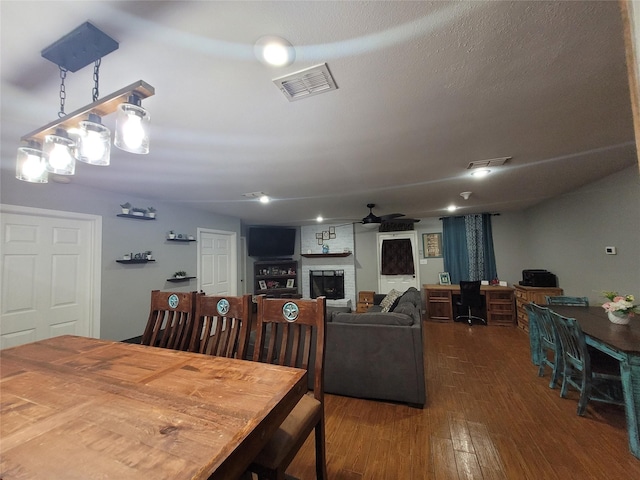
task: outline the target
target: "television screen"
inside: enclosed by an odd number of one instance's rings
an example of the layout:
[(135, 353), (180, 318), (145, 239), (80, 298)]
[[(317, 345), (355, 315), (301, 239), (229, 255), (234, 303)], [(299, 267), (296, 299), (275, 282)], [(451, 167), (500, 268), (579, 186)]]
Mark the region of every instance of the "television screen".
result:
[(292, 228), (278, 227), (250, 227), (248, 233), (248, 255), (254, 257), (275, 257), (290, 256), (294, 254), (296, 233), (296, 229)]

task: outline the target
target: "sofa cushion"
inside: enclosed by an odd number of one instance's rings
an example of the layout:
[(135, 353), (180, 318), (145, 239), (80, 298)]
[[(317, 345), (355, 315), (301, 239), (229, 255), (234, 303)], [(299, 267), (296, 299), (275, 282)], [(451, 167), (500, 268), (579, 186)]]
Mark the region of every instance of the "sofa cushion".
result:
[[(420, 292), (414, 287), (410, 287), (407, 291), (403, 293), (399, 300), (398, 304), (409, 302), (417, 307), (421, 306), (422, 301)], [(391, 310), (394, 311), (396, 310)]]
[(358, 314), (340, 313), (335, 314), (333, 318), (333, 323), (367, 324), (372, 325), (386, 325), (409, 326), (414, 325), (414, 320), (413, 316), (401, 313), (387, 312), (383, 314), (379, 313), (367, 313)]
[(400, 292), (394, 289), (392, 289), (385, 297), (381, 302), (380, 305), (382, 308), (382, 312), (387, 312), (391, 311), (395, 301), (399, 299), (403, 294), (403, 292)]

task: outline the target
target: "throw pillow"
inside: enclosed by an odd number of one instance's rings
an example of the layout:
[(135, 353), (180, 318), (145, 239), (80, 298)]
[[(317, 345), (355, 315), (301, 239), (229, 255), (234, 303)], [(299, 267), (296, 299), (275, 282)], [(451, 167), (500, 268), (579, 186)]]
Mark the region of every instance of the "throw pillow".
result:
[(396, 299), (398, 299), (402, 296), (403, 292), (399, 292), (394, 289), (392, 289), (385, 297), (380, 303), (380, 305), (382, 308), (381, 312), (389, 312), (393, 305)]

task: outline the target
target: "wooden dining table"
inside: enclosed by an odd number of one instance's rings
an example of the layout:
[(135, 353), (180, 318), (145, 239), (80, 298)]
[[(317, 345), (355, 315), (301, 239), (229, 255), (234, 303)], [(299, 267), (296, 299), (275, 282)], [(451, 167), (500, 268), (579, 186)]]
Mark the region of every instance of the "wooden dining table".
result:
[(4, 350), (0, 354), (0, 478), (4, 480), (19, 479), (220, 479), (231, 480), (240, 476), (307, 390), (307, 374), (304, 370), (261, 363), (75, 336), (61, 336)]
[(585, 339), (587, 344), (617, 359), (620, 363), (620, 368), (625, 406), (626, 420), (629, 438), (629, 448), (633, 455), (640, 458), (640, 316), (633, 317), (628, 325), (621, 325), (610, 322), (604, 309), (600, 307), (560, 306), (552, 305), (550, 309), (561, 315), (576, 319), (585, 335)]

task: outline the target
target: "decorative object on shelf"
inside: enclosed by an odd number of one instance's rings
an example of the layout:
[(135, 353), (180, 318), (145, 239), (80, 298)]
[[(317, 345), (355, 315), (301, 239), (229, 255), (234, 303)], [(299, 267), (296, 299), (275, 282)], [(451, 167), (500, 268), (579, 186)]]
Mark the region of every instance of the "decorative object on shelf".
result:
[(176, 271), (173, 276), (173, 278), (180, 279), (185, 278), (187, 275), (186, 271)]
[[(63, 175), (74, 175), (76, 160), (95, 165), (108, 166), (110, 162), (110, 131), (101, 122), (101, 117), (118, 111), (114, 144), (119, 148), (132, 153), (149, 153), (149, 115), (141, 106), (141, 100), (155, 94), (155, 88), (140, 80), (99, 100), (99, 73), (102, 57), (119, 48), (118, 43), (89, 22), (85, 22), (43, 50), (42, 56), (58, 66), (60, 80), (60, 110), (57, 119), (21, 137), (25, 145), (18, 148), (16, 167), (16, 179), (33, 183), (48, 183), (48, 173)], [(65, 79), (68, 71), (75, 72), (94, 63), (92, 98), (93, 102), (69, 114), (64, 111), (66, 95)]]
[(143, 208), (135, 207), (133, 208), (132, 209), (132, 214), (133, 216), (137, 216), (144, 217), (146, 214), (147, 210)]
[(440, 272), (439, 275), (439, 284), (442, 285), (451, 285), (450, 276), (449, 272)]
[(126, 261), (131, 260), (131, 254), (124, 254), (122, 259)]
[(267, 289), (267, 285), (265, 281), (263, 280), (259, 280), (259, 286), (261, 290), (265, 290)]
[(151, 260), (153, 259), (152, 255), (152, 251), (146, 251), (145, 254), (147, 260)]
[(126, 215), (130, 213), (131, 206), (132, 205), (128, 202), (125, 203), (120, 205), (121, 207), (122, 214), (124, 214)]
[(145, 215), (151, 218), (155, 218), (156, 214), (156, 209), (153, 207), (148, 207)]
[(189, 241), (195, 241), (195, 239), (193, 235), (189, 235), (188, 238)]
[(602, 306), (605, 310), (609, 319), (612, 323), (625, 325), (629, 323), (631, 317), (640, 312), (640, 307), (634, 304), (635, 299), (633, 295), (619, 295), (618, 292), (604, 291), (602, 295), (610, 301), (604, 303)]
[(168, 238), (171, 239), (175, 239), (175, 234), (173, 230), (171, 230), (168, 235)]
[(324, 254), (328, 254), (329, 252), (329, 245), (327, 244), (323, 244), (322, 247), (322, 253)]

